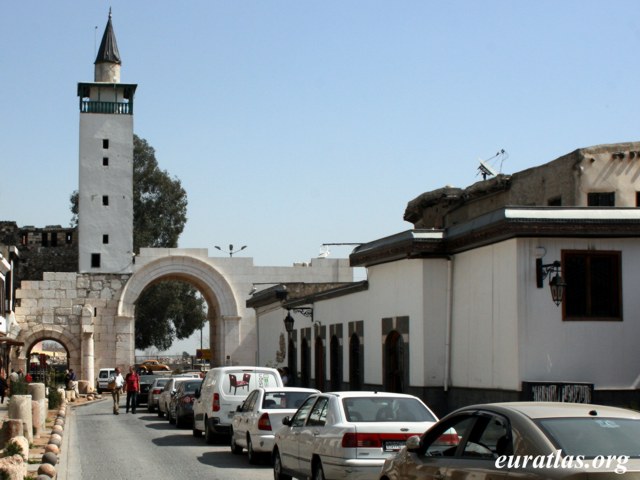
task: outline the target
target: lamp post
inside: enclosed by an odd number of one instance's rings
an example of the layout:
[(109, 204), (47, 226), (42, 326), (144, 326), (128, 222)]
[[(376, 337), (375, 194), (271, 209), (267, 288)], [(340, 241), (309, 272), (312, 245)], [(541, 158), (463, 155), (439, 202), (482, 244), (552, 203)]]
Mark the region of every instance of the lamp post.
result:
[[(229, 256), (232, 257), (233, 255), (234, 254), (239, 252), (247, 248), (247, 246), (245, 245), (240, 248), (239, 249), (234, 251), (234, 247), (233, 244), (230, 244), (228, 250)], [(221, 251), (223, 251), (223, 249), (219, 246), (215, 246), (215, 248)]]

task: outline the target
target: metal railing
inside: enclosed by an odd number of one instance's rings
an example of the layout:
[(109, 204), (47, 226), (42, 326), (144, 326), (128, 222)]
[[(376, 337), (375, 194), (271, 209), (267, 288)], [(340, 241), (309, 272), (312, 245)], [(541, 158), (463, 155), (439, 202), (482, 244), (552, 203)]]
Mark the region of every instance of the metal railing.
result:
[(107, 102), (84, 100), (80, 100), (80, 112), (83, 113), (118, 114), (133, 115), (133, 103)]

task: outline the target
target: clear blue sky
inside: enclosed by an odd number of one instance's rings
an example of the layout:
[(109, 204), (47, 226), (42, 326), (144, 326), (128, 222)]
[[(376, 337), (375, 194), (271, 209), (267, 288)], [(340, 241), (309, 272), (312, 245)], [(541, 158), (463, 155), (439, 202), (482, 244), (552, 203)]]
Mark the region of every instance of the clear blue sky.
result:
[[(161, 167), (182, 181), (189, 200), (188, 221), (179, 246), (209, 248), (212, 255), (223, 255), (213, 245), (249, 245), (240, 255), (253, 257), (256, 265), (285, 265), (314, 258), (325, 242), (365, 242), (411, 228), (402, 218), (407, 202), (423, 192), (449, 185), (464, 187), (478, 180), (476, 163), (503, 148), (509, 154), (501, 169), (507, 174), (544, 163), (583, 146), (640, 140), (640, 61), (640, 2), (634, 1), (321, 1), (134, 1), (5, 2), (0, 11), (0, 105), (0, 138), (3, 187), (0, 193), (0, 220), (15, 220), (21, 226), (69, 225), (69, 194), (77, 188), (79, 110), (76, 92), (77, 81), (92, 81), (95, 52), (112, 6), (114, 27), (122, 60), (122, 82), (138, 84), (134, 131), (154, 146)], [(351, 248), (333, 248), (331, 256), (346, 256)]]

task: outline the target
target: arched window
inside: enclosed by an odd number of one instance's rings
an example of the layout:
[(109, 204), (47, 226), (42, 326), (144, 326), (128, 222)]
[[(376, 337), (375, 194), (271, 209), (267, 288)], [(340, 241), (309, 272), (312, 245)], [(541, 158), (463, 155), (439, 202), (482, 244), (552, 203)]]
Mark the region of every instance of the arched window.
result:
[(349, 345), (349, 388), (352, 390), (361, 390), (363, 383), (362, 365), (361, 358), (361, 345), (360, 340), (357, 334), (353, 333), (350, 338)]
[(401, 334), (398, 331), (394, 330), (387, 335), (384, 346), (384, 357), (383, 361), (384, 369), (384, 386), (386, 391), (401, 393), (404, 391), (404, 380), (406, 369), (404, 354), (405, 352), (405, 345)]
[(303, 337), (301, 344), (301, 385), (304, 387), (309, 387), (310, 381), (310, 350), (308, 342), (306, 337)]
[(290, 335), (288, 346), (288, 361), (287, 365), (289, 370), (289, 381), (288, 386), (293, 386), (297, 385), (297, 351), (295, 342), (292, 336)]
[(331, 390), (336, 391), (342, 390), (343, 373), (342, 362), (342, 351), (339, 339), (336, 335), (332, 335), (330, 343), (330, 374)]
[(325, 391), (325, 379), (326, 375), (325, 356), (324, 346), (323, 339), (319, 336), (317, 336), (315, 342), (315, 388), (321, 391)]

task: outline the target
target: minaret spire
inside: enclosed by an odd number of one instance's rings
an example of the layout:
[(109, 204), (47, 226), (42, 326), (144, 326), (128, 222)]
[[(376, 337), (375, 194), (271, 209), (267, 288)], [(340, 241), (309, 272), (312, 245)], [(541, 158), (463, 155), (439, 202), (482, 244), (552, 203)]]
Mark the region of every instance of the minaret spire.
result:
[(110, 7), (108, 20), (95, 61), (95, 69), (94, 80), (97, 82), (120, 83), (120, 72), (121, 60), (112, 24), (112, 13)]

